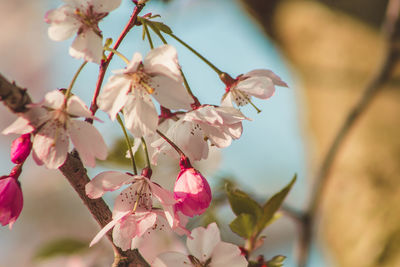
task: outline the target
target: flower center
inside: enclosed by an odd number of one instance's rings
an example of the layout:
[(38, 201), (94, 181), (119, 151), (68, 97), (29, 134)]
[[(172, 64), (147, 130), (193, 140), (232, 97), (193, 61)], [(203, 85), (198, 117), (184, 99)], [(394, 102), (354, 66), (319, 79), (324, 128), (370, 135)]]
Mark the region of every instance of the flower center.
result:
[(150, 78), (147, 74), (140, 70), (139, 70), (136, 72), (128, 74), (129, 75), (131, 80), (132, 80), (132, 89), (136, 89), (140, 90), (140, 89), (144, 90), (149, 94), (153, 94), (155, 89), (154, 88), (150, 83)]
[(103, 13), (96, 13), (94, 10), (92, 5), (89, 5), (87, 9), (83, 12), (79, 9), (77, 8), (74, 12), (77, 18), (82, 24), (83, 25), (79, 28), (78, 33), (79, 34), (83, 32), (88, 29), (92, 29), (95, 33), (101, 37), (101, 32), (98, 26), (99, 21), (101, 21), (104, 17), (108, 15), (108, 13), (107, 12)]

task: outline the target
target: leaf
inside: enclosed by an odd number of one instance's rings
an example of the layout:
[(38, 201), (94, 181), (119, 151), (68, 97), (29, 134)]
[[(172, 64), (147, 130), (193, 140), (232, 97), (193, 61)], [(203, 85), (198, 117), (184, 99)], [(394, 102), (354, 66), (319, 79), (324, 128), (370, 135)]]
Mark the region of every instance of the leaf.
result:
[[(126, 168), (132, 167), (131, 166), (131, 161), (130, 159), (126, 157), (127, 147), (126, 142), (124, 137), (119, 137), (114, 143), (110, 149), (109, 148), (109, 153), (107, 159), (103, 161), (99, 160), (98, 161), (100, 164), (107, 165), (107, 164), (116, 165)], [(144, 155), (142, 150), (139, 150), (134, 156), (136, 164), (137, 164), (138, 168), (141, 168), (145, 166), (145, 160)], [(132, 139), (131, 141), (132, 145), (134, 143)]]
[(267, 266), (270, 267), (282, 267), (283, 265), (283, 263), (286, 258), (287, 257), (280, 255), (278, 255), (276, 256), (271, 259), (267, 261)]
[(259, 232), (261, 232), (266, 226), (274, 218), (274, 214), (277, 212), (292, 187), (297, 178), (297, 174), (295, 174), (290, 183), (279, 192), (277, 193), (273, 196), (263, 205), (262, 210), (262, 216), (257, 225), (258, 231)]
[(252, 235), (254, 231), (256, 223), (256, 220), (253, 215), (244, 213), (242, 213), (233, 220), (229, 225), (232, 231), (242, 237), (246, 239), (250, 238)]
[(173, 32), (170, 27), (165, 24), (161, 22), (146, 20), (146, 22), (154, 31), (154, 28), (157, 28), (158, 30), (168, 34), (172, 34)]
[(226, 183), (225, 187), (227, 194), (229, 202), (234, 213), (238, 216), (242, 214), (243, 213), (252, 214), (257, 221), (262, 215), (262, 209), (260, 205), (254, 200), (251, 198), (244, 192), (238, 189), (233, 189), (233, 185), (230, 183)]
[(69, 255), (78, 253), (88, 249), (88, 242), (70, 238), (64, 238), (58, 239), (45, 244), (37, 250), (34, 256), (34, 260), (42, 260), (58, 256), (65, 255)]

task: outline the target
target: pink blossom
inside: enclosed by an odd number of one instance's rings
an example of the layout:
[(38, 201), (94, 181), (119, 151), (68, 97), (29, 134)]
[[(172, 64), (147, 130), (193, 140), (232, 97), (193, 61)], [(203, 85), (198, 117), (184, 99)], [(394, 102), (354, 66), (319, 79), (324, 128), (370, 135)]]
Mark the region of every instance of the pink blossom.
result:
[(288, 87), (288, 85), (278, 76), (270, 70), (261, 69), (257, 69), (249, 72), (245, 74), (240, 75), (234, 80), (228, 75), (222, 76), (221, 79), (225, 82), (226, 86), (226, 92), (222, 99), (222, 105), (227, 106), (232, 106), (232, 103), (235, 103), (238, 107), (243, 106), (251, 102), (251, 96), (253, 96), (262, 99), (268, 99), (274, 94), (275, 90), (275, 86), (279, 86)]
[(186, 255), (179, 252), (167, 252), (160, 255), (154, 260), (151, 266), (154, 267), (186, 267), (191, 266), (196, 267), (200, 266), (217, 267), (247, 267), (248, 263), (238, 247), (232, 244), (226, 242), (222, 242), (220, 238), (220, 233), (216, 223), (212, 223), (206, 228), (201, 227), (195, 228), (192, 232), (192, 239), (188, 238), (186, 243), (190, 254)]
[(29, 134), (24, 134), (19, 137), (12, 142), (11, 149), (11, 161), (16, 164), (19, 164), (25, 161), (28, 156), (29, 156), (32, 146), (30, 134), (28, 133)]
[(78, 33), (69, 50), (70, 55), (76, 58), (82, 58), (87, 61), (91, 61), (100, 64), (103, 52), (102, 37), (102, 33), (97, 24), (111, 11), (117, 8), (120, 4), (122, 0), (63, 0), (66, 4), (56, 9), (48, 11), (45, 16), (45, 21), (50, 24), (48, 31), (49, 38), (56, 41), (66, 40), (76, 33)]
[[(119, 189), (121, 186), (130, 184), (130, 186), (122, 191), (115, 200), (113, 212), (113, 220), (102, 229), (91, 242), (92, 245), (98, 242), (109, 230), (113, 228), (113, 239), (115, 244), (123, 250), (132, 249), (138, 245), (136, 239), (157, 230), (173, 229), (176, 233), (187, 234), (189, 233), (182, 225), (181, 219), (174, 210), (175, 200), (172, 193), (153, 182), (149, 178), (140, 175), (134, 176), (129, 174), (112, 171), (107, 171), (100, 174), (93, 178), (86, 186), (86, 193), (91, 198), (99, 198), (107, 191), (113, 191)], [(153, 200), (157, 200), (161, 204), (162, 209), (153, 207)]]
[[(0, 223), (4, 226), (8, 224), (10, 229), (11, 229), (14, 223), (20, 215), (23, 205), (23, 197), (19, 182), (18, 183), (17, 179), (19, 175), (20, 171), (19, 169), (16, 173), (11, 172), (10, 176), (4, 176), (0, 177)], [(15, 170), (18, 166), (14, 168)]]
[(74, 95), (70, 97), (66, 100), (64, 95), (60, 91), (56, 90), (46, 94), (43, 102), (39, 104), (34, 104), (28, 112), (23, 114), (11, 125), (1, 132), (4, 134), (14, 133), (19, 134), (33, 133), (33, 157), (37, 164), (41, 165), (44, 164), (47, 168), (54, 169), (58, 168), (65, 162), (69, 148), (69, 140), (70, 138), (78, 152), (84, 164), (91, 167), (95, 166), (95, 158), (104, 159), (107, 157), (107, 147), (101, 135), (93, 125), (81, 120), (77, 120), (78, 117), (88, 117), (93, 118), (91, 112), (86, 106), (83, 101)]
[(158, 116), (157, 111), (151, 97), (152, 96), (162, 105), (171, 109), (190, 109), (190, 105), (193, 101), (183, 86), (183, 80), (180, 73), (180, 69), (175, 48), (169, 45), (164, 45), (150, 51), (142, 61), (142, 55), (136, 52), (127, 68), (114, 71), (115, 75), (111, 76), (98, 98), (98, 102), (99, 108), (108, 113), (111, 119), (115, 119), (118, 112), (122, 109), (126, 127), (134, 136), (138, 138), (149, 135), (155, 132), (158, 124)]
[(191, 217), (202, 214), (209, 206), (212, 198), (211, 191), (210, 187), (206, 179), (202, 176), (200, 172), (193, 168), (187, 158), (181, 158), (180, 163), (181, 170), (175, 183), (174, 190), (174, 196), (177, 201), (175, 205), (176, 210), (181, 211), (185, 215)]

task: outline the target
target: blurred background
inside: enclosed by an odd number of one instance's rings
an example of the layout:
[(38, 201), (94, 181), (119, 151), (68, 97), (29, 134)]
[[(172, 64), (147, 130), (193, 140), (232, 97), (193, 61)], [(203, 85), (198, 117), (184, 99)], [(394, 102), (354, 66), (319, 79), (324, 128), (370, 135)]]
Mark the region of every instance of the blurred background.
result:
[[(299, 211), (306, 209), (312, 190), (313, 178), (339, 127), (381, 65), (386, 49), (385, 40), (380, 28), (384, 18), (387, 1), (383, 0), (308, 0), (217, 0), (151, 0), (142, 13), (162, 14), (161, 20), (172, 28), (175, 34), (195, 48), (217, 66), (234, 77), (254, 69), (271, 69), (289, 84), (289, 88), (278, 88), (274, 96), (266, 101), (254, 101), (262, 111), (259, 115), (252, 107), (242, 107), (242, 112), (253, 120), (245, 123), (243, 135), (228, 148), (211, 154), (210, 159), (196, 165), (211, 182), (215, 196), (219, 194), (219, 186), (224, 178), (233, 179), (241, 189), (264, 201), (288, 183), (294, 174), (298, 173), (298, 179), (285, 203)], [(397, 69), (376, 96), (369, 107), (353, 128), (338, 153), (324, 197), (308, 266), (400, 266), (400, 135), (399, 73)], [(86, 246), (99, 229), (78, 197), (58, 171), (50, 171), (35, 165), (31, 157), (26, 163), (20, 179), (24, 195), (24, 209), (11, 231), (6, 227), (0, 228), (0, 266), (110, 266), (112, 253), (107, 242), (99, 244), (89, 250)], [(39, 101), (45, 92), (67, 86), (81, 63), (68, 55), (68, 48), (72, 41), (54, 42), (47, 38), (47, 25), (43, 19), (45, 12), (62, 4), (61, 1), (1, 0), (0, 5), (0, 22), (2, 26), (0, 38), (0, 72), (9, 79), (26, 88), (35, 101)], [(215, 73), (188, 51), (172, 40), (167, 40), (178, 48), (180, 63), (194, 92), (202, 103), (218, 104), (224, 91), (224, 86)], [(296, 246), (299, 236), (295, 222), (289, 218), (283, 217), (265, 230), (266, 242), (255, 254), (264, 254), (267, 259), (278, 254), (288, 256), (284, 266), (296, 266)], [(105, 122), (97, 124), (110, 148), (114, 148), (113, 158), (88, 171), (90, 177), (109, 169), (129, 171), (129, 167), (115, 156), (125, 156), (125, 149), (116, 149), (117, 140), (122, 136), (118, 126), (100, 111), (96, 114)], [(105, 37), (111, 37), (115, 40), (128, 20), (134, 5), (129, 0), (123, 0), (120, 8), (110, 14), (100, 25)], [(88, 63), (73, 89), (89, 105), (97, 77), (98, 65)], [(141, 40), (141, 30), (138, 26), (131, 31), (119, 50), (129, 58), (137, 51), (145, 55), (149, 50), (147, 43)], [(164, 186), (171, 187), (177, 174), (176, 162), (170, 159), (161, 159), (164, 163), (157, 167), (153, 177)], [(40, 260), (43, 255), (52, 253), (46, 244), (67, 239), (73, 248), (79, 247), (81, 253), (70, 256), (53, 257)], [(8, 174), (12, 167), (9, 157), (9, 145), (16, 136), (0, 136), (0, 175)], [(206, 216), (213, 216), (225, 225), (234, 218), (228, 207), (223, 207)], [(0, 104), (0, 128), (4, 129), (17, 117)], [(241, 240), (226, 227), (222, 229), (222, 239), (240, 244)], [(123, 68), (124, 63), (115, 56), (106, 76), (114, 69)], [(179, 244), (166, 237), (163, 243), (182, 249)], [(114, 194), (109, 194), (106, 199), (111, 206)], [(166, 248), (161, 245), (147, 250), (161, 250)], [(201, 218), (191, 224), (202, 224)], [(153, 39), (160, 44), (154, 34)]]

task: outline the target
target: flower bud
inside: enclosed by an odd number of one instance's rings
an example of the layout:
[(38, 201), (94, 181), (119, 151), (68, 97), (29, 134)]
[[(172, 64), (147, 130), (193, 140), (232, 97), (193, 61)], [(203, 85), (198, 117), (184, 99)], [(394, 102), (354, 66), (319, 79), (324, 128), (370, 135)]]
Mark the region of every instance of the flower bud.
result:
[(23, 206), (23, 198), (21, 189), (19, 183), (15, 177), (9, 176), (0, 177), (0, 221), (1, 225), (5, 226), (5, 225), (9, 224), (9, 228), (11, 229), (14, 222), (16, 221), (20, 214)]
[(31, 150), (32, 146), (32, 144), (30, 138), (30, 133), (26, 134), (24, 134), (19, 137), (12, 142), (11, 149), (11, 161), (16, 164), (19, 164), (24, 162), (28, 156)]
[(185, 215), (191, 217), (202, 214), (209, 206), (212, 198), (211, 194), (211, 190), (209, 185), (206, 179), (202, 176), (200, 172), (193, 168), (187, 158), (181, 158), (180, 164), (181, 170), (175, 183), (174, 190), (174, 197), (177, 201), (177, 204), (175, 204), (175, 208), (180, 211)]

